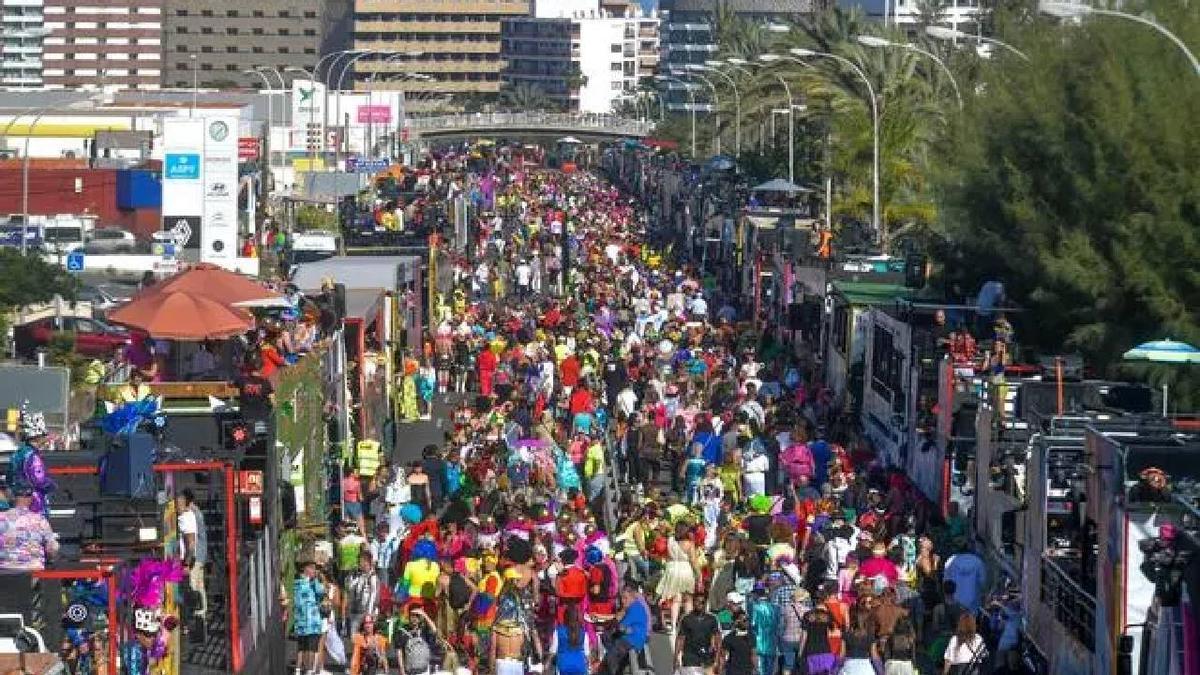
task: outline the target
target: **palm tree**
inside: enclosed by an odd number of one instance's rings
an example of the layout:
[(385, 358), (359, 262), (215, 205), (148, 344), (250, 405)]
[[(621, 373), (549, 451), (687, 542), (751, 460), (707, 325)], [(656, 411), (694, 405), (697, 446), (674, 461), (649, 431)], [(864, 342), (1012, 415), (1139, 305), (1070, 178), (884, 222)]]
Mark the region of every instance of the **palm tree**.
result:
[(515, 111), (536, 111), (555, 110), (560, 108), (560, 104), (549, 97), (545, 91), (537, 85), (525, 82), (519, 82), (502, 91), (499, 100), (499, 106), (502, 110)]

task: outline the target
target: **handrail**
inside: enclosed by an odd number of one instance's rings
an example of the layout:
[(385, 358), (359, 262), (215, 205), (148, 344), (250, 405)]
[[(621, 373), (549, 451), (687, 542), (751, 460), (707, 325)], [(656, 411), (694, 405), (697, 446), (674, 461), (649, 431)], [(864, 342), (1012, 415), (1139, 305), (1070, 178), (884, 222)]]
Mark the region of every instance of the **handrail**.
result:
[(648, 135), (654, 126), (650, 121), (633, 120), (609, 114), (583, 113), (548, 113), (544, 112), (482, 113), (457, 114), (411, 118), (405, 121), (407, 128), (414, 133), (450, 130), (515, 127), (542, 128), (558, 129), (567, 132), (579, 130), (592, 130), (619, 135), (641, 136)]

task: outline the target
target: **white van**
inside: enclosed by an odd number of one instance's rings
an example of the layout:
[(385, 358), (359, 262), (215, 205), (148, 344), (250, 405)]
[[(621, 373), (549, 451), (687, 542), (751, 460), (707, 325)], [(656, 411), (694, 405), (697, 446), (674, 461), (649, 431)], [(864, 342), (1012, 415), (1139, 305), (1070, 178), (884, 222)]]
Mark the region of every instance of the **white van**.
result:
[(41, 231), (44, 250), (49, 253), (65, 253), (75, 249), (83, 247), (94, 229), (98, 218), (89, 214), (80, 215), (66, 214), (57, 214), (43, 223)]

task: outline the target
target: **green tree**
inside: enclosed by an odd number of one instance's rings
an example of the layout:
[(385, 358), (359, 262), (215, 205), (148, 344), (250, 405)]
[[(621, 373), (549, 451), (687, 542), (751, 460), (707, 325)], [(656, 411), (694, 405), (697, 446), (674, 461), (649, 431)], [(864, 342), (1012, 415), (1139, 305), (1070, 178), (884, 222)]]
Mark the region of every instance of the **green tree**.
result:
[[(1009, 27), (1002, 35), (1029, 55), (1028, 64), (1000, 53), (981, 69), (978, 93), (939, 149), (935, 181), (942, 208), (939, 231), (947, 243), (940, 256), (945, 279), (970, 292), (986, 279), (1005, 280), (1011, 296), (1029, 309), (1018, 338), (1051, 351), (1077, 350), (1098, 366), (1116, 370), (1123, 351), (1144, 340), (1167, 336), (1200, 344), (1200, 178), (1195, 157), (1200, 156), (1200, 135), (1195, 133), (1195, 111), (1200, 109), (1200, 82), (1179, 49), (1153, 31), (1133, 23), (1096, 17), (1077, 24), (1040, 19)], [(1156, 0), (1144, 5), (1122, 6), (1126, 12), (1150, 11), (1189, 45), (1200, 45), (1200, 11), (1168, 0)], [(1160, 369), (1155, 377), (1191, 377), (1184, 387), (1196, 392), (1195, 369)]]
[(542, 88), (536, 85), (525, 82), (519, 82), (514, 85), (503, 90), (500, 95), (499, 106), (501, 110), (512, 111), (535, 111), (556, 110), (561, 107), (557, 102), (550, 98)]
[(78, 287), (78, 281), (61, 267), (44, 261), (39, 255), (23, 255), (17, 250), (9, 248), (0, 248), (0, 336), (7, 335), (11, 312), (25, 306), (51, 300), (57, 295), (69, 300), (74, 300)]

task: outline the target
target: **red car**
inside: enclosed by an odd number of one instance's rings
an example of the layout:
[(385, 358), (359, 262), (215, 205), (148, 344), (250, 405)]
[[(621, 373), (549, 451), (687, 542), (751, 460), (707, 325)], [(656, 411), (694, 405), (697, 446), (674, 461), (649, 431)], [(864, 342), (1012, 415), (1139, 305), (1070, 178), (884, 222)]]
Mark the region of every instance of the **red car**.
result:
[(55, 334), (73, 332), (75, 336), (75, 352), (83, 356), (94, 357), (107, 357), (122, 349), (130, 341), (130, 334), (126, 329), (108, 324), (92, 318), (76, 317), (50, 317), (31, 322), (18, 327), (15, 332), (18, 353), (31, 358), (38, 348), (48, 345)]

